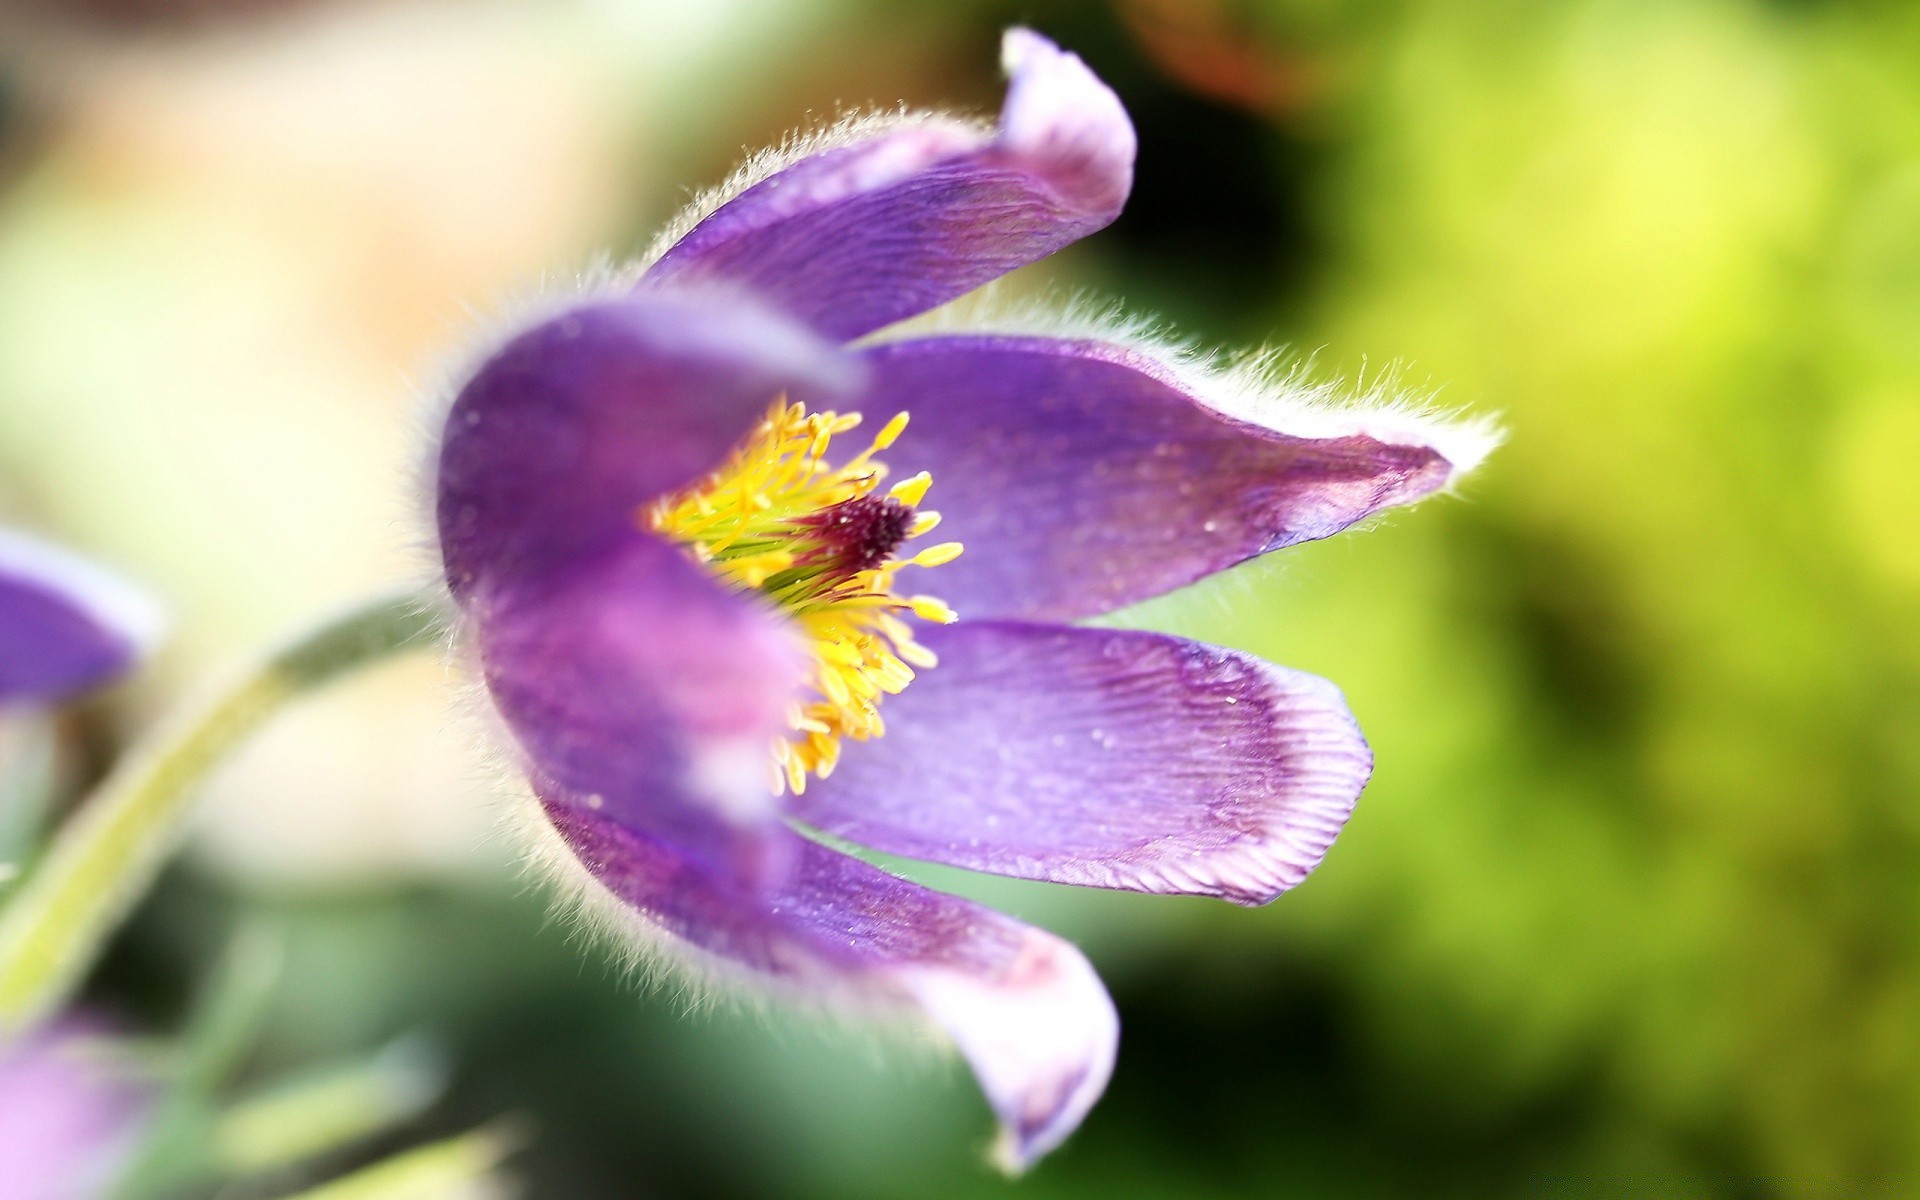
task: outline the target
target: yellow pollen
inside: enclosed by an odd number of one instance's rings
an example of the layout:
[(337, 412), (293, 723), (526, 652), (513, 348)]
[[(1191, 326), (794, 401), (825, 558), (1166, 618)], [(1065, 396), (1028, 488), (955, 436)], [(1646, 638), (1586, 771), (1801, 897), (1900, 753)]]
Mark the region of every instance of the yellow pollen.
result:
[(894, 444), (908, 425), (908, 413), (895, 414), (860, 452), (836, 468), (827, 461), (833, 439), (861, 424), (860, 413), (811, 412), (783, 398), (721, 467), (699, 483), (649, 506), (640, 514), (643, 526), (680, 543), (727, 584), (767, 596), (799, 627), (811, 652), (806, 697), (789, 712), (790, 733), (771, 747), (768, 778), (774, 791), (803, 792), (809, 777), (826, 778), (838, 763), (843, 739), (868, 740), (885, 732), (879, 709), (882, 697), (905, 689), (916, 673), (937, 663), (900, 614), (948, 624), (957, 616), (944, 602), (926, 595), (901, 596), (894, 589), (894, 575), (905, 566), (937, 567), (961, 555), (960, 542), (938, 543), (904, 559), (896, 553), (900, 542), (926, 534), (939, 523), (939, 513), (915, 511), (933, 482), (926, 471), (902, 480), (876, 496), (888, 472), (873, 456)]

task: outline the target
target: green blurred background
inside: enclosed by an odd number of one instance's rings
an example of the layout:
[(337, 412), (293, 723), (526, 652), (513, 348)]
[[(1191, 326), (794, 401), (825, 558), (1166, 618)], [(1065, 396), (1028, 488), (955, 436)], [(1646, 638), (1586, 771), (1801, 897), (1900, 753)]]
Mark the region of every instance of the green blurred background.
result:
[(149, 677), (66, 722), (74, 784), (191, 681), (321, 607), (424, 569), (412, 490), (434, 364), (502, 303), (603, 253), (631, 254), (686, 195), (752, 148), (853, 104), (998, 105), (997, 31), (1026, 21), (1078, 51), (1122, 95), (1142, 134), (1138, 188), (1117, 225), (1041, 267), (1034, 284), (1120, 296), (1210, 343), (1287, 343), (1332, 378), (1382, 378), (1504, 420), (1510, 440), (1460, 495), (1247, 567), (1125, 618), (1243, 648), (1338, 680), (1373, 741), (1380, 766), (1355, 818), (1315, 877), (1265, 911), (916, 873), (994, 901), (1082, 943), (1114, 989), (1126, 1032), (1113, 1088), (1074, 1142), (1016, 1185), (981, 1164), (990, 1118), (959, 1066), (780, 1018), (708, 1012), (632, 987), (517, 874), (455, 684), (437, 663), (397, 664), (295, 713), (223, 777), (197, 842), (114, 948), (91, 993), (131, 1021), (166, 1029), (244, 915), (273, 912), (292, 928), (292, 955), (252, 1069), (265, 1073), (421, 1031), (446, 1048), (454, 1087), (414, 1137), (516, 1113), (530, 1139), (512, 1165), (532, 1197), (1820, 1196), (1902, 1194), (1920, 1178), (1920, 8), (1908, 3), (1702, 0), (963, 0), (566, 0), (433, 3), (12, 2), (0, 33), (0, 514), (62, 535), (153, 581), (180, 616), (174, 645)]

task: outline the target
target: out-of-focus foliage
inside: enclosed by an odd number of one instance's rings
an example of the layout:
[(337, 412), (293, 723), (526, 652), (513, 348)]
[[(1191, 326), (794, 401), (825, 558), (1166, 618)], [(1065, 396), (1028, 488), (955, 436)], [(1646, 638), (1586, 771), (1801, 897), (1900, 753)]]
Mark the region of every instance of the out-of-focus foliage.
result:
[[(1055, 891), (928, 872), (1080, 939), (1113, 985), (1127, 1031), (1113, 1090), (1077, 1139), (1017, 1187), (1030, 1197), (1900, 1194), (1920, 1178), (1920, 32), (1909, 4), (1715, 0), (963, 0), (941, 5), (734, 3), (697, 22), (674, 5), (598, 0), (482, 22), (442, 7), (373, 5), (330, 26), (134, 67), (19, 66), (0, 226), (0, 499), (131, 554), (191, 619), (186, 656), (206, 657), (224, 628), (278, 625), (317, 588), (395, 571), (407, 371), (452, 334), (454, 313), (576, 264), (596, 245), (631, 250), (688, 185), (722, 175), (735, 151), (844, 101), (994, 102), (986, 70), (999, 24), (1025, 19), (1078, 50), (1121, 91), (1142, 132), (1139, 188), (1125, 218), (1048, 270), (1159, 311), (1204, 340), (1291, 342), (1333, 377), (1386, 372), (1448, 404), (1503, 412), (1511, 438), (1465, 492), (1128, 615), (1322, 673), (1344, 685), (1379, 757), (1375, 782), (1324, 868), (1271, 910)], [(237, 888), (218, 872), (179, 872), (110, 959), (94, 998), (167, 1016), (240, 907), (274, 907), (293, 929), (288, 968), (254, 1071), (346, 1054), (423, 1025), (444, 1038), (456, 1071), (442, 1133), (519, 1112), (530, 1138), (517, 1162), (535, 1196), (987, 1196), (1010, 1189), (977, 1165), (987, 1117), (955, 1068), (895, 1065), (849, 1038), (636, 997), (540, 912), (460, 821), (427, 822), (384, 800), (330, 834), (330, 886)], [(252, 763), (218, 830), (225, 863), (288, 863), (337, 804), (403, 792), (480, 805), (430, 719), (390, 723), (425, 687), (364, 696), (304, 735), (324, 750), (323, 789), (299, 752)], [(112, 732), (97, 716), (66, 735), (69, 774)], [(437, 839), (431, 853), (394, 854), (384, 841)]]
[[(1513, 444), (1437, 538), (1404, 521), (1400, 549), (1362, 539), (1328, 556), (1341, 580), (1304, 589), (1331, 675), (1349, 683), (1383, 753), (1378, 786), (1326, 891), (1326, 947), (1366, 990), (1382, 1043), (1465, 1093), (1503, 1103), (1585, 1093), (1581, 1154), (1593, 1168), (1729, 1173), (1817, 1191), (1841, 1179), (1911, 1179), (1920, 1164), (1920, 950), (1915, 943), (1920, 701), (1920, 375), (1920, 24), (1901, 6), (1455, 3), (1411, 6), (1381, 31), (1338, 116), (1342, 161), (1310, 184), (1329, 239), (1328, 269), (1300, 335), (1348, 366), (1362, 353), (1402, 355), (1458, 399), (1505, 410)], [(1262, 635), (1282, 654), (1299, 644), (1289, 620)], [(1377, 634), (1356, 622), (1362, 594), (1381, 607)]]

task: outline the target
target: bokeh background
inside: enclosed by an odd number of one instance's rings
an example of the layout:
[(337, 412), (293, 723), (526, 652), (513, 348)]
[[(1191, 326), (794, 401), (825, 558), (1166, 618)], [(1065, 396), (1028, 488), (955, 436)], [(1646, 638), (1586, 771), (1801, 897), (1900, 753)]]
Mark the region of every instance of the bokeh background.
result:
[(1138, 186), (1123, 218), (1014, 285), (1119, 296), (1209, 343), (1287, 343), (1330, 378), (1381, 378), (1505, 420), (1511, 439), (1461, 494), (1240, 570), (1123, 618), (1243, 648), (1340, 681), (1378, 751), (1378, 775), (1325, 866), (1267, 910), (917, 874), (1009, 907), (1082, 943), (1114, 989), (1126, 1031), (1112, 1090), (1073, 1143), (1016, 1185), (983, 1167), (990, 1118), (959, 1066), (773, 1016), (703, 1013), (629, 983), (520, 877), (444, 668), (426, 661), (390, 665), (293, 713), (222, 777), (193, 846), (115, 945), (90, 995), (132, 1025), (168, 1030), (236, 927), (266, 917), (287, 929), (289, 956), (248, 1070), (267, 1073), (417, 1034), (445, 1054), (453, 1086), (409, 1138), (515, 1115), (526, 1140), (511, 1169), (542, 1200), (662, 1197), (1820, 1196), (1901, 1194), (1920, 1179), (1920, 13), (1907, 2), (1783, 0), (484, 0), (12, 0), (0, 14), (0, 514), (75, 542), (153, 582), (178, 615), (171, 649), (142, 680), (62, 720), (63, 771), (74, 788), (193, 682), (317, 611), (423, 570), (413, 482), (436, 365), (513, 297), (644, 244), (651, 229), (748, 149), (857, 105), (997, 106), (997, 32), (1026, 21), (1078, 51), (1121, 93), (1142, 134)]

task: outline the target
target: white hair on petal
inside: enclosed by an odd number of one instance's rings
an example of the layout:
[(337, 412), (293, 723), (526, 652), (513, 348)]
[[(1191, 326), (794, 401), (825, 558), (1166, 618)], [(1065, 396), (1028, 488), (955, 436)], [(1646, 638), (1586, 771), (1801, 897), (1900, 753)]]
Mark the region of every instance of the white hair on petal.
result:
[(1217, 362), (1202, 356), (1175, 368), (1205, 403), (1221, 412), (1265, 427), (1305, 436), (1332, 437), (1359, 434), (1388, 445), (1429, 446), (1449, 462), (1449, 487), (1475, 468), (1505, 437), (1495, 418), (1444, 410), (1404, 386), (1399, 368), (1390, 366), (1377, 371), (1369, 381), (1364, 372), (1349, 385), (1317, 377), (1313, 358), (1297, 358), (1277, 349), (1266, 349)]
[(520, 801), (511, 808), (508, 831), (515, 839), (527, 879), (549, 892), (551, 918), (568, 923), (571, 939), (609, 955), (617, 969), (646, 992), (666, 992), (689, 1013), (711, 1011), (726, 1005), (758, 1010), (769, 997), (738, 985), (740, 970), (655, 926), (603, 885), (573, 851), (527, 787), (520, 786)]
[(621, 261), (599, 254), (577, 270), (548, 273), (483, 305), (466, 303), (450, 326), (448, 346), (424, 372), (415, 392), (424, 399), (413, 409), (414, 443), (421, 449), (412, 462), (412, 486), (405, 491), (426, 506), (406, 515), (411, 547), (423, 583), (439, 575), (437, 523), (431, 510), (439, 447), (447, 415), (462, 386), (475, 375), (482, 364), (514, 336), (570, 309), (628, 292), (651, 265), (701, 221), (747, 189), (809, 156), (907, 130), (938, 127), (988, 138), (995, 128), (987, 119), (938, 110), (916, 110), (905, 109), (851, 111), (818, 128), (793, 132), (778, 145), (750, 153), (724, 182), (701, 191), (662, 228), (642, 256)]
[(633, 275), (645, 270), (715, 211), (753, 186), (808, 157), (912, 129), (937, 127), (987, 138), (995, 131), (991, 121), (940, 110), (919, 110), (903, 107), (889, 110), (857, 110), (844, 113), (830, 123), (811, 129), (792, 132), (777, 145), (751, 152), (722, 183), (699, 191), (656, 235), (645, 252), (628, 268)]
[[(442, 571), (436, 512), (438, 461), (448, 417), (463, 388), (476, 377), (488, 361), (519, 336), (571, 311), (631, 295), (642, 268), (598, 255), (576, 271), (545, 274), (518, 290), (506, 292), (488, 305), (464, 304), (458, 326), (450, 330), (449, 345), (421, 374), (413, 389), (418, 398), (411, 415), (415, 451), (409, 465), (409, 486), (404, 492), (415, 500), (400, 522), (407, 535), (403, 543), (420, 586), (437, 590), (452, 608)], [(774, 312), (745, 289), (721, 280), (676, 285), (674, 294), (768, 314)]]
[(510, 804), (504, 830), (515, 840), (524, 877), (550, 895), (550, 916), (583, 950), (596, 949), (608, 955), (618, 972), (644, 992), (664, 994), (689, 1016), (729, 1011), (768, 1019), (776, 1009), (803, 1022), (802, 1028), (854, 1039), (875, 1063), (889, 1063), (903, 1048), (919, 1059), (951, 1058), (954, 1044), (908, 997), (866, 989), (825, 966), (790, 979), (768, 976), (711, 953), (657, 925), (605, 886), (573, 851), (520, 777), (517, 802)]
[(1295, 437), (1322, 438), (1362, 435), (1390, 445), (1431, 447), (1450, 463), (1449, 487), (1479, 464), (1504, 438), (1496, 419), (1443, 410), (1404, 385), (1400, 369), (1389, 367), (1346, 384), (1319, 376), (1312, 356), (1303, 357), (1278, 347), (1228, 353), (1207, 347), (1194, 338), (1178, 335), (1159, 317), (1129, 312), (1119, 304), (1079, 293), (1068, 296), (1008, 299), (1005, 290), (991, 286), (890, 328), (865, 344), (928, 336), (969, 334), (1099, 341), (1148, 359), (1169, 383), (1221, 414)]
[(762, 975), (704, 950), (658, 926), (607, 888), (579, 859), (527, 789), (521, 788), (522, 803), (514, 805), (507, 831), (516, 837), (526, 878), (549, 893), (549, 918), (562, 925), (579, 949), (604, 952), (624, 978), (645, 993), (663, 995), (689, 1017), (729, 1013), (758, 1019), (771, 1028), (776, 1011), (788, 1019), (777, 1027), (789, 1033), (832, 1038), (836, 1049), (855, 1048), (875, 1068), (909, 1067), (952, 1060), (958, 1046), (920, 1006), (904, 995), (875, 994), (824, 968), (801, 979), (784, 980)]
[[(523, 755), (481, 680), (472, 628), (456, 619), (452, 623), (446, 660), (455, 718), (490, 786), (496, 812), (492, 839), (504, 845), (529, 888), (546, 888), (550, 898), (550, 915), (555, 924), (567, 924), (570, 939), (609, 951), (615, 967), (645, 990), (666, 990), (691, 1013), (716, 1009), (722, 999), (750, 999), (725, 989), (722, 966), (644, 920), (597, 881), (563, 840), (531, 788)], [(448, 601), (449, 612), (459, 611)]]
[(457, 321), (450, 321), (447, 345), (418, 374), (412, 389), (417, 398), (409, 417), (415, 449), (408, 467), (409, 485), (402, 493), (413, 497), (412, 509), (402, 515), (403, 543), (418, 585), (439, 595), (450, 618), (459, 616), (447, 590), (441, 561), (436, 511), (438, 459), (449, 414), (462, 388), (513, 338), (569, 310), (623, 293), (630, 285), (632, 271), (600, 255), (575, 271), (546, 274), (484, 306), (472, 302), (461, 306)]

